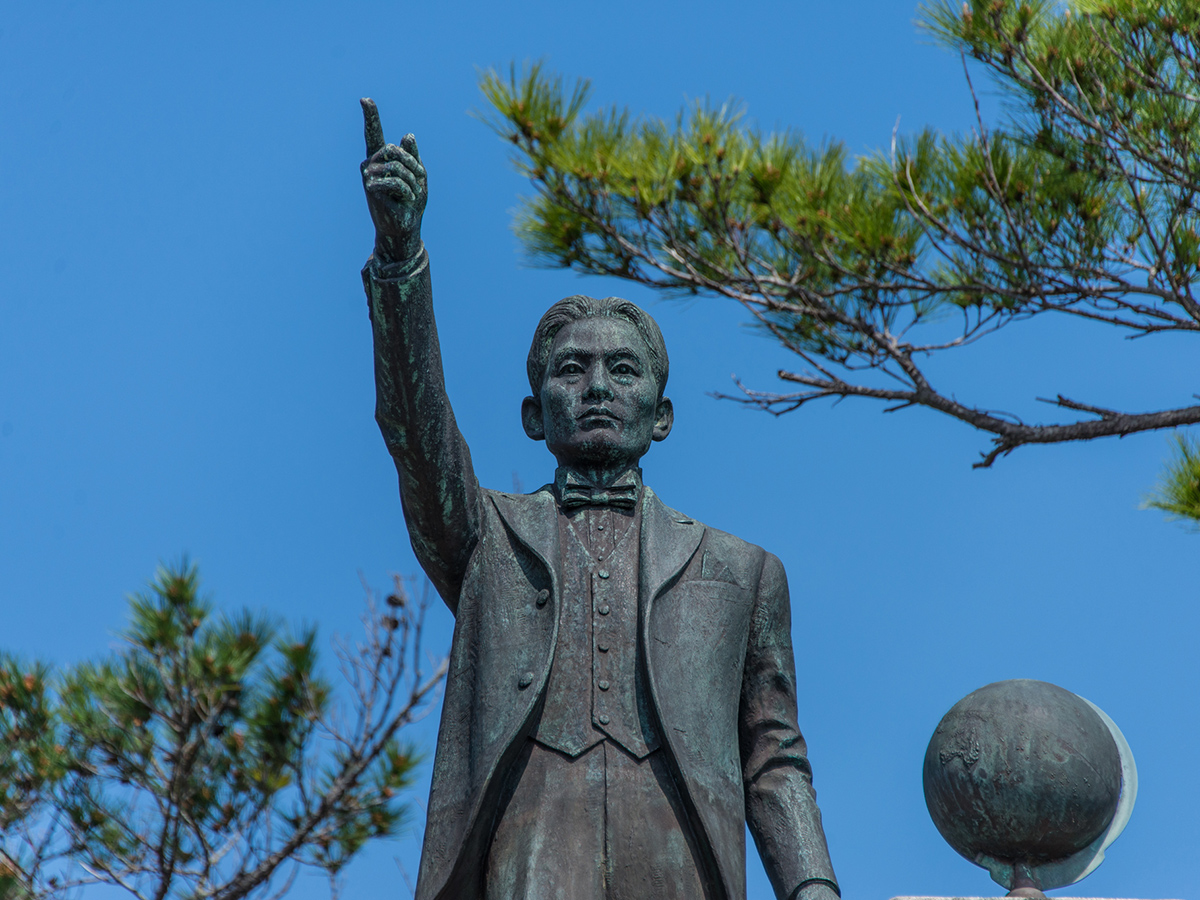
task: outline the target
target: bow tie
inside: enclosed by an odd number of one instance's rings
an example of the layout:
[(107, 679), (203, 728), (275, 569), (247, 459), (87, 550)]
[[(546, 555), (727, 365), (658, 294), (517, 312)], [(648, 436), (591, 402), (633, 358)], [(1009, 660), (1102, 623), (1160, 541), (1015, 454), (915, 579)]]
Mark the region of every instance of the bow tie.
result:
[(615, 483), (606, 487), (597, 487), (581, 480), (573, 473), (560, 470), (556, 478), (556, 485), (559, 494), (561, 506), (565, 509), (573, 509), (584, 506), (610, 506), (623, 509), (633, 509), (636, 505), (641, 487), (640, 479), (635, 471), (629, 472)]

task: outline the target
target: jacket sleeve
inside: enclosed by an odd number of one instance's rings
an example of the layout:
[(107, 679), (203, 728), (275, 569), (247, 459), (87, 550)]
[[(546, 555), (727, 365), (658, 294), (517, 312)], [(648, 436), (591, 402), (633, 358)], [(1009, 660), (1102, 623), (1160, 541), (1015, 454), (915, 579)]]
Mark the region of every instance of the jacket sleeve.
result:
[(826, 884), (838, 891), (816, 800), (805, 742), (797, 723), (796, 677), (791, 638), (791, 620), (788, 590), (784, 568), (776, 556), (766, 554), (751, 624), (739, 713), (740, 746), (745, 790), (747, 822), (766, 871), (779, 900), (794, 897), (805, 884)]
[(398, 472), (402, 505), (416, 557), (450, 609), (454, 612), (466, 567), (480, 531), (480, 492), (468, 448), (458, 428), (446, 391), (433, 307), (428, 257), (423, 246), (415, 259), (382, 267), (370, 259), (362, 272), (373, 329), (376, 394), (376, 419)]

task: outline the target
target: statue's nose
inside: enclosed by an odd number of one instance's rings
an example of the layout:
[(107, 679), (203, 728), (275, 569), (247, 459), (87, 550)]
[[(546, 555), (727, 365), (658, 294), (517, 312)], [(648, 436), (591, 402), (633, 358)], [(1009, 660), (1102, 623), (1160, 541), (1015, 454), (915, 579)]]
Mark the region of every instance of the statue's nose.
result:
[(583, 396), (584, 400), (611, 400), (615, 396), (606, 374), (602, 371), (593, 370), (589, 377), (586, 390)]

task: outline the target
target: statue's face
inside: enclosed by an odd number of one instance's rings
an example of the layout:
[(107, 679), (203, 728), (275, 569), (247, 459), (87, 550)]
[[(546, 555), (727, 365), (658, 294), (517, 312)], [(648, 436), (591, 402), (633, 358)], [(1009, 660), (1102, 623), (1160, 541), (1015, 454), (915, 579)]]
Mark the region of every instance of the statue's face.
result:
[(663, 440), (671, 429), (673, 414), (670, 400), (659, 400), (659, 391), (646, 344), (633, 324), (624, 319), (611, 317), (590, 317), (566, 324), (555, 336), (539, 396), (527, 398), (522, 408), (523, 424), (530, 437), (543, 440), (560, 465), (613, 467), (636, 464), (654, 440)]

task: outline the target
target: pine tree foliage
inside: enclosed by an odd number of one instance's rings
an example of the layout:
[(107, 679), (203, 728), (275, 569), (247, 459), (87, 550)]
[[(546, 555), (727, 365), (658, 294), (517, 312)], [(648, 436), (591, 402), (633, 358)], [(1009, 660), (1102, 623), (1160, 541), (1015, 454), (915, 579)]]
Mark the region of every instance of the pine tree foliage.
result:
[(1146, 500), (1144, 506), (1165, 511), (1170, 518), (1179, 519), (1200, 530), (1200, 444), (1181, 435), (1176, 435), (1176, 455), (1169, 463), (1156, 490)]
[(820, 398), (867, 397), (887, 402), (889, 411), (915, 405), (940, 411), (992, 434), (992, 445), (976, 465), (987, 466), (1021, 445), (1093, 439), (1200, 422), (1200, 404), (1166, 410), (1126, 412), (1056, 396), (1061, 421), (1038, 423), (957, 400), (954, 391), (935, 385), (925, 371), (929, 357), (966, 346), (1017, 322), (1050, 312), (1106, 324), (1133, 338), (1200, 330), (1200, 221), (1195, 208), (1200, 181), (1200, 6), (1189, 0), (1070, 0), (1065, 4), (1048, 0), (944, 0), (921, 9), (922, 22), (936, 38), (982, 66), (1007, 95), (1010, 113), (999, 128), (979, 122), (972, 134), (897, 137), (888, 151), (853, 160), (838, 141), (814, 146), (795, 133), (767, 134), (746, 125), (740, 107), (696, 102), (670, 122), (633, 116), (619, 107), (585, 114), (589, 85), (579, 80), (571, 91), (539, 65), (481, 77), (489, 124), (512, 145), (513, 159), (535, 188), (516, 218), (516, 230), (534, 262), (631, 280), (671, 294), (717, 294), (742, 304), (758, 325), (799, 357), (804, 368), (778, 374), (795, 389), (784, 394), (746, 390), (743, 400), (780, 414)]
[(55, 673), (7, 659), (0, 662), (0, 727), (7, 756), (0, 764), (0, 879), (0, 896), (44, 900), (88, 884), (116, 885), (140, 900), (227, 900), (284, 893), (301, 866), (325, 871), (336, 894), (339, 873), (369, 840), (394, 835), (410, 813), (404, 793), (411, 785), (420, 755), (400, 741), (400, 730), (426, 709), (446, 665), (424, 672), (421, 638), (425, 602), (414, 603), (399, 580), (381, 612), (369, 596), (364, 643), (338, 648), (352, 697), (347, 709), (337, 701), (332, 684), (319, 672), (315, 630), (291, 631), (269, 617), (245, 611), (223, 616), (200, 596), (198, 570), (186, 564), (160, 570), (148, 590), (130, 598), (130, 621), (122, 648), (105, 658)]
[[(50, 792), (66, 773), (66, 756), (54, 724), (53, 700), (47, 688), (48, 671), (44, 665), (26, 663), (6, 654), (0, 654), (0, 898), (30, 896), (25, 886), (41, 879), (42, 874), (37, 868), (39, 845), (46, 835), (41, 820), (47, 808)], [(21, 841), (12, 841), (12, 835), (22, 835)]]

